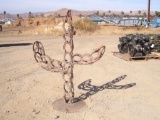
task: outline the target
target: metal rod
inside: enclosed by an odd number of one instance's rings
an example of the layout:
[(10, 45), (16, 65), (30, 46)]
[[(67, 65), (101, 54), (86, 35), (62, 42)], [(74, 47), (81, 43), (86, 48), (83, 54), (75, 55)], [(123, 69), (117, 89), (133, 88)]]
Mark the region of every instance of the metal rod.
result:
[(147, 22), (147, 23), (149, 27), (150, 19), (150, 0), (148, 0), (148, 9)]

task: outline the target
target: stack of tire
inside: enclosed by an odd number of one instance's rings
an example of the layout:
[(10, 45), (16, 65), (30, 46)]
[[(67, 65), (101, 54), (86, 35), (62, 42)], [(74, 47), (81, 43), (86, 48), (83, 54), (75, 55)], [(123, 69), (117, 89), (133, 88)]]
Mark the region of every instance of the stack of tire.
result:
[(130, 34), (123, 37), (120, 37), (119, 40), (120, 44), (118, 44), (118, 48), (120, 53), (124, 54), (126, 53), (130, 55), (131, 57), (140, 56), (145, 56), (151, 53), (151, 52), (155, 45), (151, 42), (150, 41), (148, 35), (138, 34)]
[(152, 51), (156, 52), (160, 52), (160, 34), (156, 35), (152, 34), (149, 35), (150, 42), (154, 45), (154, 49)]

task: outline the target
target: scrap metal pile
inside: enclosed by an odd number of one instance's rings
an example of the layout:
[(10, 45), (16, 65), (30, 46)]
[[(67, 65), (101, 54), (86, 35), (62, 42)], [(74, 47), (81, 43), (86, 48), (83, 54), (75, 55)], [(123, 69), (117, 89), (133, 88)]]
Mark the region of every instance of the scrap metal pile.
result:
[(145, 56), (151, 54), (151, 52), (160, 52), (160, 34), (129, 34), (127, 35), (119, 38), (119, 40), (120, 44), (118, 44), (118, 48), (120, 53), (123, 54), (128, 53), (131, 57), (140, 56)]

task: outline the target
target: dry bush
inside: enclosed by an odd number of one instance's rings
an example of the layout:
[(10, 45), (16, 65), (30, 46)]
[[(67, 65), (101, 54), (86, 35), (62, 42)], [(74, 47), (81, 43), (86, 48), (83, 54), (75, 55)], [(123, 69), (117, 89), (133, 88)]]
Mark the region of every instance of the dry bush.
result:
[(27, 20), (29, 25), (30, 25), (34, 23), (34, 20), (32, 18), (28, 18), (28, 20)]
[(34, 24), (35, 26), (39, 26), (40, 25), (40, 21), (36, 21)]
[(72, 18), (72, 22), (75, 23), (79, 20), (81, 20), (81, 18), (77, 16), (74, 16), (73, 14)]
[(92, 22), (86, 18), (84, 19), (78, 20), (78, 21), (74, 23), (75, 28), (78, 30), (82, 30), (90, 32), (92, 32), (98, 29), (99, 27), (97, 24)]
[(43, 25), (55, 25), (56, 23), (55, 18), (44, 18), (40, 20), (40, 24)]
[(12, 22), (12, 26), (21, 26), (22, 22), (23, 21), (19, 19), (13, 23)]
[(55, 18), (27, 18), (29, 19), (19, 20), (19, 19), (15, 21), (12, 25), (13, 26), (21, 26), (25, 27), (36, 26), (44, 25), (51, 26), (55, 26), (56, 23)]
[[(76, 29), (76, 34), (79, 35), (111, 35), (115, 34), (119, 35), (124, 34), (138, 33), (154, 34), (159, 34), (160, 28), (154, 28), (136, 27), (128, 27), (130, 26), (125, 27), (121, 27), (108, 25), (102, 26), (98, 26), (98, 24), (93, 23), (87, 19), (79, 19), (76, 15), (73, 22), (73, 23)], [(22, 33), (25, 34), (31, 34), (54, 35), (63, 35), (62, 22), (64, 18), (55, 18), (51, 17), (53, 18), (35, 18), (25, 19), (21, 20), (19, 19), (11, 24), (10, 27), (16, 27), (23, 28)]]
[(137, 34), (135, 33), (144, 34), (159, 34), (160, 28), (160, 27), (158, 28), (152, 28), (138, 27), (124, 27), (112, 26), (108, 25), (110, 26), (101, 26), (101, 29), (98, 30), (91, 35), (118, 35), (133, 34)]

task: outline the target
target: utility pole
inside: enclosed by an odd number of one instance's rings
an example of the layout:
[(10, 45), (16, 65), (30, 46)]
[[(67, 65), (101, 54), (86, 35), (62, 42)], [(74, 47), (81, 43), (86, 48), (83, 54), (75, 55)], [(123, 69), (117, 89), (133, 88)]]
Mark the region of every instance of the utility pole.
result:
[(150, 19), (150, 0), (148, 0), (148, 9), (147, 22), (147, 23), (149, 27)]

